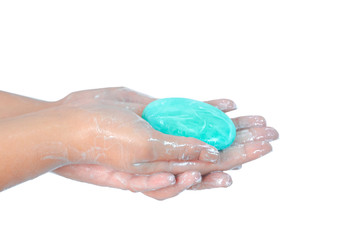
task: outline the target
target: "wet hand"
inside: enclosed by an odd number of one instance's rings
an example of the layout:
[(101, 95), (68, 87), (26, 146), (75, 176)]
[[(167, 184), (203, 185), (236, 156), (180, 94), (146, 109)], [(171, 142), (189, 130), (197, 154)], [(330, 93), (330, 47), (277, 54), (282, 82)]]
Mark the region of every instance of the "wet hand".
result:
[[(159, 199), (169, 198), (178, 194), (185, 189), (204, 189), (218, 187), (228, 187), (231, 183), (231, 177), (227, 174), (219, 171), (234, 168), (238, 168), (241, 164), (254, 159), (271, 150), (266, 142), (276, 139), (278, 135), (276, 130), (266, 127), (265, 119), (259, 116), (249, 116), (245, 117), (234, 118), (233, 120), (238, 130), (236, 139), (231, 150), (221, 154), (222, 164), (219, 163), (211, 168), (213, 172), (209, 171), (208, 164), (201, 172), (204, 174), (202, 178), (196, 177), (201, 173), (196, 171), (188, 170), (186, 167), (192, 166), (198, 169), (205, 166), (198, 162), (186, 164), (177, 162), (171, 163), (170, 168), (174, 166), (181, 172), (176, 177), (177, 181), (174, 181), (174, 175), (167, 173), (156, 173), (152, 175), (139, 175), (111, 170), (105, 167), (93, 165), (77, 165), (67, 166), (57, 169), (55, 173), (77, 180), (92, 183), (98, 185), (110, 186), (133, 191), (138, 191), (145, 192), (146, 195)], [(61, 101), (70, 105), (84, 105), (98, 103), (115, 105), (124, 107), (132, 110), (140, 115), (147, 104), (156, 99), (126, 88), (110, 88), (84, 91), (73, 93)], [(228, 99), (211, 100), (207, 102), (226, 112), (236, 109), (235, 103)], [(243, 152), (240, 158), (233, 158), (234, 151)], [(94, 174), (101, 177), (94, 178)], [(251, 146), (250, 142), (256, 142)], [(92, 174), (92, 167), (94, 171)], [(88, 175), (84, 174), (86, 171)]]

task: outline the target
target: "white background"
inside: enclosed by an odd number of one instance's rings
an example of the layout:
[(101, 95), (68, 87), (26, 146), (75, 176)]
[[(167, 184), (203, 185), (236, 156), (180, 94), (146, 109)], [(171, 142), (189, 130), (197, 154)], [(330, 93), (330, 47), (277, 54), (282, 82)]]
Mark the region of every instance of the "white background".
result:
[(138, 193), (94, 186), (65, 179), (53, 174), (48, 174), (0, 193), (0, 239), (242, 239), (360, 239), (360, 215), (359, 111), (360, 49), (360, 10), (358, 1), (305, 0), (301, 1), (89, 1), (66, 0), (58, 1), (5, 1), (0, 1), (0, 86), (2, 90), (46, 100), (56, 100), (75, 90), (116, 86), (126, 86), (156, 97), (169, 97), (178, 96), (205, 100), (217, 98), (230, 98), (236, 101), (239, 109), (230, 116), (259, 114), (266, 117), (268, 124), (279, 131), (281, 139), (273, 143), (273, 153), (247, 164), (239, 171), (230, 172), (235, 183), (229, 188), (201, 191), (188, 191), (172, 199), (159, 202)]

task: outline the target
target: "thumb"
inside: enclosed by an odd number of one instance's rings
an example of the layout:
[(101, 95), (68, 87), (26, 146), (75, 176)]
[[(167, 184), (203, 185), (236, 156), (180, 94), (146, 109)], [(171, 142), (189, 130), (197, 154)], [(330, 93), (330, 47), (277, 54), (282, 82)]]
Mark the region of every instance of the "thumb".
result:
[(155, 137), (150, 139), (153, 149), (154, 153), (154, 157), (153, 161), (169, 161), (173, 160), (184, 161), (192, 161), (196, 160), (201, 161), (215, 163), (219, 158), (219, 154), (218, 150), (214, 147), (202, 141), (195, 138), (189, 137), (184, 137), (165, 134), (160, 132), (156, 132)]

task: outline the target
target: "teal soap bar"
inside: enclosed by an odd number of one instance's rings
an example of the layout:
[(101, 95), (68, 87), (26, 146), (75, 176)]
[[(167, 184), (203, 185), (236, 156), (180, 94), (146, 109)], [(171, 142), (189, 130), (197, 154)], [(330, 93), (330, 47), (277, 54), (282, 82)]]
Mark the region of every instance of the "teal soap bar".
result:
[(224, 149), (231, 145), (235, 138), (236, 134), (236, 129), (231, 119), (227, 115), (217, 108), (209, 104), (195, 100), (183, 98), (166, 98), (162, 99), (156, 100), (147, 105), (142, 114), (142, 118), (149, 122), (154, 129), (166, 134), (196, 138), (213, 146), (220, 150)]

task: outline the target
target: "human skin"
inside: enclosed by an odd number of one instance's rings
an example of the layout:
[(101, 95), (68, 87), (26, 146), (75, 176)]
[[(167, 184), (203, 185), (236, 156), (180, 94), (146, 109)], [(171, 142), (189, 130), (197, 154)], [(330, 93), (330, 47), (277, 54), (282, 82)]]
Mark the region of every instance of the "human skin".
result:
[[(25, 149), (33, 154), (26, 154), (27, 161), (21, 161), (21, 168), (31, 176), (21, 176), (16, 165), (23, 151), (19, 151), (13, 156), (4, 155), (15, 165), (4, 164), (2, 170), (17, 169), (15, 176), (20, 176), (17, 180), (8, 178), (15, 175), (2, 173), (2, 183), (5, 188), (34, 177), (44, 172), (54, 169), (56, 173), (69, 178), (99, 185), (115, 187), (137, 191), (143, 191), (146, 195), (159, 199), (169, 198), (190, 187), (200, 189), (215, 187), (225, 187), (232, 183), (230, 176), (219, 170), (226, 170), (258, 157), (270, 151), (272, 147), (266, 142), (277, 138), (277, 132), (273, 129), (265, 127), (265, 120), (261, 117), (241, 117), (232, 120), (240, 131), (230, 151), (224, 151), (219, 154), (215, 151), (203, 152), (207, 149), (213, 150), (211, 147), (196, 139), (176, 137), (157, 133), (140, 118), (142, 111), (147, 104), (155, 99), (125, 88), (110, 88), (84, 91), (73, 93), (61, 100), (53, 103), (40, 101), (2, 92), (0, 96), (0, 103), (7, 103), (0, 106), (0, 127), (4, 128), (3, 142), (0, 146), (6, 147), (8, 153), (16, 152), (16, 149)], [(233, 110), (235, 106), (231, 100), (216, 100), (209, 103), (225, 111)], [(171, 148), (163, 146), (164, 141), (175, 143), (176, 147)], [(185, 150), (188, 161), (179, 158)], [(155, 139), (150, 146), (144, 139)], [(139, 142), (142, 149), (148, 150), (139, 154)], [(215, 164), (208, 162), (215, 159), (221, 160)], [(148, 149), (156, 149), (156, 157)], [(11, 140), (17, 142), (6, 141), (6, 136), (11, 136)], [(71, 136), (63, 133), (71, 129)], [(113, 156), (122, 156), (122, 162)], [(33, 134), (35, 129), (42, 134)], [(175, 182), (173, 174), (178, 174)], [(22, 141), (24, 136), (29, 140)], [(131, 149), (125, 151), (118, 148)], [(200, 173), (204, 175), (202, 182)], [(135, 144), (131, 143), (135, 139)]]

